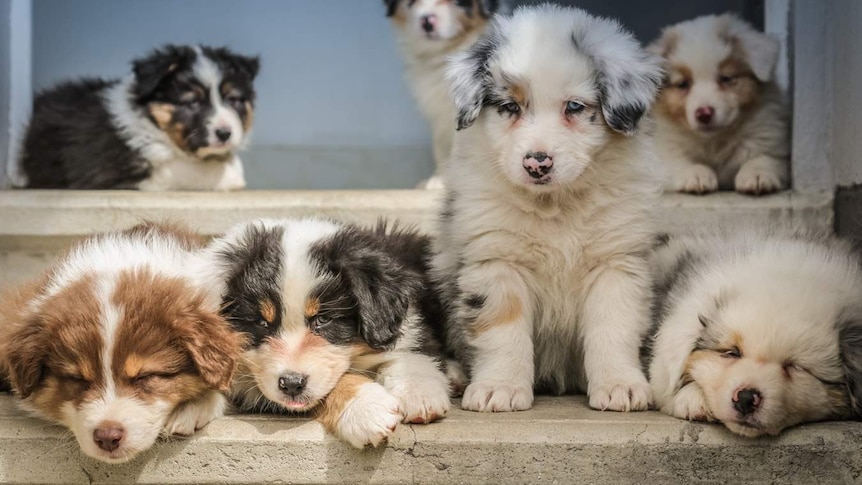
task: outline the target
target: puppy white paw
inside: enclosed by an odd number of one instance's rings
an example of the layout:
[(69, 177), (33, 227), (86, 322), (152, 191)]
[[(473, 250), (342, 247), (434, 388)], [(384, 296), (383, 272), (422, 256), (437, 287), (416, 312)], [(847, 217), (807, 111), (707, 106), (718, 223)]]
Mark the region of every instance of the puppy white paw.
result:
[(702, 391), (696, 384), (688, 384), (680, 389), (673, 397), (669, 410), (671, 415), (681, 419), (697, 421), (713, 421), (714, 417), (710, 411)]
[(714, 171), (706, 165), (700, 164), (692, 164), (682, 169), (677, 173), (673, 175), (674, 178), (673, 187), (676, 191), (695, 194), (706, 194), (718, 190), (718, 180)]
[(533, 396), (533, 390), (531, 386), (517, 385), (501, 383), (474, 382), (467, 387), (462, 398), (462, 408), (466, 410), (485, 412), (504, 412), (526, 410), (532, 408)]
[(356, 396), (349, 402), (339, 418), (337, 426), (337, 435), (356, 448), (364, 448), (367, 444), (375, 447), (391, 436), (402, 418), (399, 408), (399, 400), (377, 383), (366, 383), (360, 387)]
[(652, 403), (652, 393), (651, 388), (645, 379), (640, 381), (626, 382), (609, 382), (596, 385), (590, 385), (589, 400), (589, 406), (594, 409), (626, 412), (647, 410)]
[(441, 374), (441, 379), (432, 381), (418, 381), (399, 386), (399, 390), (392, 393), (399, 399), (404, 423), (421, 424), (429, 423), (443, 418), (450, 408), (451, 404), (448, 382)]
[(181, 405), (170, 415), (164, 427), (164, 432), (169, 435), (191, 436), (197, 430), (202, 428), (214, 419), (223, 416), (227, 405), (227, 401), (222, 394), (214, 391), (197, 400), (188, 402)]
[(741, 167), (735, 178), (735, 188), (737, 192), (752, 195), (763, 195), (772, 193), (781, 190), (785, 188), (778, 174), (766, 168), (748, 164)]

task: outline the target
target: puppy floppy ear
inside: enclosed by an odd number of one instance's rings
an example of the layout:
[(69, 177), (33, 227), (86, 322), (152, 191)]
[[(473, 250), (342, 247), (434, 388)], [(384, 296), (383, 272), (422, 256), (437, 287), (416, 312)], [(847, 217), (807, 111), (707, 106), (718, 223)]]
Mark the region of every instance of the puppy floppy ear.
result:
[(386, 7), (386, 17), (392, 17), (395, 13), (398, 7), (400, 0), (383, 0)]
[(154, 92), (159, 85), (168, 75), (184, 65), (192, 62), (196, 54), (190, 47), (168, 45), (160, 49), (155, 50), (145, 57), (133, 61), (133, 72), (135, 77), (134, 94), (139, 99), (145, 98)]
[(614, 21), (602, 18), (594, 20), (589, 28), (582, 26), (573, 32), (572, 39), (576, 50), (584, 53), (592, 60), (596, 73), (594, 82), (598, 91), (603, 115), (608, 126), (615, 131), (628, 135), (634, 134), (642, 117), (651, 106), (663, 81), (664, 73), (662, 66), (663, 62), (659, 57), (645, 51), (631, 34)]
[(228, 323), (218, 314), (196, 307), (188, 309), (182, 318), (175, 322), (175, 328), (180, 340), (189, 352), (202, 379), (209, 387), (221, 391), (228, 390), (242, 346), (243, 338), (239, 333), (231, 330)]
[[(34, 321), (18, 326), (11, 334), (6, 336), (7, 340), (3, 343), (2, 362), (0, 366), (0, 371), (7, 374), (11, 386), (21, 398), (29, 397), (41, 381), (43, 376), (45, 363), (49, 349), (49, 336), (40, 322)], [(9, 326), (8, 322), (2, 323)]]
[(381, 251), (365, 255), (357, 264), (345, 269), (343, 274), (348, 280), (357, 303), (358, 309), (360, 334), (369, 346), (377, 350), (387, 350), (392, 348), (400, 335), (403, 322), (407, 315), (411, 298), (418, 291), (419, 277), (406, 271), (388, 255)]
[(851, 409), (857, 419), (862, 419), (862, 309), (856, 313), (855, 318), (845, 318), (839, 325), (839, 342), (842, 362), (844, 367), (845, 378), (850, 399)]
[(728, 23), (728, 42), (740, 51), (755, 77), (762, 82), (767, 82), (771, 80), (778, 60), (781, 46), (778, 40), (769, 35), (756, 30), (742, 20), (730, 15), (725, 15), (723, 20)]
[(469, 127), (476, 121), (486, 101), (492, 82), (489, 66), (489, 61), (500, 44), (500, 35), (498, 25), (495, 21), (490, 25), (479, 39), (468, 49), (452, 56), (449, 61), (446, 77), (450, 86), (451, 96), (456, 106), (457, 118), (456, 130), (461, 130)]

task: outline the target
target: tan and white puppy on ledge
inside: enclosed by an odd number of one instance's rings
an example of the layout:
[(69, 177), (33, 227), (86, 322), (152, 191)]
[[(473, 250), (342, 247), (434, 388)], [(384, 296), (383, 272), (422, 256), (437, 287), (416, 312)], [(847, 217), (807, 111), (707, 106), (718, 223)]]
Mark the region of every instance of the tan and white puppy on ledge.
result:
[(668, 27), (649, 49), (665, 58), (667, 77), (656, 107), (656, 139), (666, 178), (665, 190), (702, 194), (724, 189), (758, 196), (786, 189), (789, 183), (789, 166), (788, 115), (782, 93), (774, 82), (773, 75), (780, 49), (779, 42), (732, 15), (726, 14), (719, 16), (704, 16)]

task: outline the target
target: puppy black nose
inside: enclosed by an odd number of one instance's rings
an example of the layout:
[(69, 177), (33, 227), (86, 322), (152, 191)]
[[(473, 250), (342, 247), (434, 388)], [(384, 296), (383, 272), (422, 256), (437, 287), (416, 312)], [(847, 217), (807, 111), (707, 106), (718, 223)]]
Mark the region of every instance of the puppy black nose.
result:
[(124, 436), (124, 431), (121, 425), (117, 422), (107, 421), (100, 424), (100, 426), (93, 431), (93, 441), (103, 450), (111, 452), (119, 448), (121, 442)]
[(714, 116), (715, 112), (714, 108), (711, 106), (701, 106), (696, 109), (695, 113), (695, 117), (697, 121), (703, 124), (709, 124), (712, 120)]
[(762, 397), (759, 391), (755, 389), (741, 389), (736, 392), (733, 398), (733, 406), (743, 417), (751, 414), (761, 405)]
[(305, 388), (307, 381), (307, 376), (302, 374), (294, 373), (291, 373), (280, 376), (278, 380), (278, 385), (282, 392), (288, 395), (295, 396), (301, 393)]
[(434, 31), (437, 20), (436, 15), (425, 15), (421, 17), (421, 27), (426, 33), (430, 33)]
[(523, 160), (523, 167), (532, 178), (542, 178), (550, 172), (553, 166), (553, 158), (551, 157), (545, 152), (528, 152)]
[(232, 133), (230, 129), (224, 128), (217, 128), (215, 131), (216, 138), (221, 142), (225, 142), (229, 139), (230, 139)]

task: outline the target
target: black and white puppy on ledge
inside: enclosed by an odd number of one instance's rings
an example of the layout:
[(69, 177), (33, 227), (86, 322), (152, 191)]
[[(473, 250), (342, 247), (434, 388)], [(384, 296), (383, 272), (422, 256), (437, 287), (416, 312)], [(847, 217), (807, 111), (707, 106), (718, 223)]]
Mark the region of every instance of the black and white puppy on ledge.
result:
[(415, 232), (390, 228), (383, 224), (370, 228), (316, 219), (257, 220), (237, 227), (211, 244), (202, 259), (200, 276), (220, 287), (215, 295), (223, 306), (223, 313), (236, 330), (246, 335), (248, 344), (232, 389), (233, 401), (244, 411), (306, 412), (320, 420), (328, 430), (358, 447), (378, 444), (390, 435), (399, 422), (424, 423), (444, 417), (450, 406), (448, 382), (442, 368), (439, 339), (442, 316), (441, 303), (428, 278), (430, 239)]
[(259, 59), (236, 54), (225, 48), (168, 45), (132, 62), (134, 74), (123, 80), (88, 78), (62, 83), (36, 95), (33, 115), (26, 133), (19, 162), (28, 188), (75, 189), (203, 190), (236, 190), (246, 187), (242, 164), (235, 152), (246, 140), (252, 124), (255, 95), (253, 81), (259, 70)]

